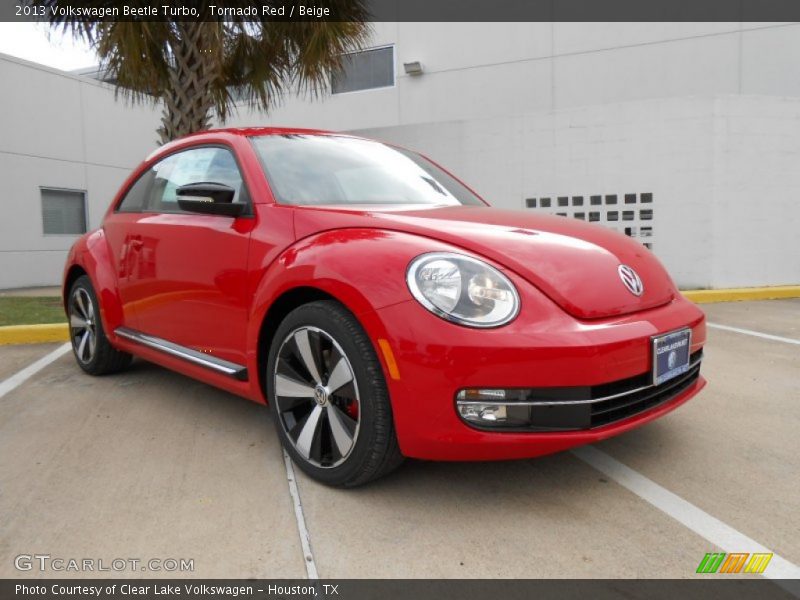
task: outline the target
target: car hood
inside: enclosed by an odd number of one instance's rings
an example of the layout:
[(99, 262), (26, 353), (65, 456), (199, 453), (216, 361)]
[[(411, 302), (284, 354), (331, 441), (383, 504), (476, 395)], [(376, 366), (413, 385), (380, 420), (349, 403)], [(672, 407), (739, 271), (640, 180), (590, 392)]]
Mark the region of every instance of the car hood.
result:
[[(585, 320), (615, 316), (656, 307), (670, 302), (678, 293), (672, 280), (653, 254), (640, 243), (607, 228), (577, 220), (522, 211), (502, 210), (488, 207), (454, 206), (447, 207), (404, 209), (333, 207), (303, 207), (296, 211), (295, 226), (297, 237), (304, 237), (323, 230), (350, 227), (380, 228), (407, 232), (439, 240), (483, 256), (520, 275), (538, 288), (571, 315)], [(617, 268), (626, 264), (638, 273), (644, 286), (641, 296), (633, 295), (623, 284)]]

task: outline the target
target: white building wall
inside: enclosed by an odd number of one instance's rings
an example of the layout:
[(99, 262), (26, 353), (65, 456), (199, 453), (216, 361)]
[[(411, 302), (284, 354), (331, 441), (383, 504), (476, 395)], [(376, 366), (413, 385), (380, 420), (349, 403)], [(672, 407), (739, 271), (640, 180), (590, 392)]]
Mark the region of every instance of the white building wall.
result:
[[(268, 117), (243, 110), (232, 121), (235, 125), (266, 123), (344, 130), (515, 115), (536, 111), (649, 99), (718, 94), (745, 94), (800, 96), (800, 78), (793, 76), (800, 59), (800, 23), (379, 23), (374, 25), (372, 46), (395, 44), (395, 87), (335, 95), (322, 101), (290, 97)], [(426, 71), (420, 76), (405, 76), (403, 62), (421, 61)]]
[[(421, 150), (454, 171), (497, 206), (522, 209), (526, 197), (608, 194), (653, 193), (653, 248), (683, 287), (717, 287), (800, 283), (796, 233), (800, 220), (795, 194), (800, 182), (797, 159), (800, 154), (800, 76), (800, 23), (380, 23), (374, 25), (373, 46), (394, 44), (396, 79), (393, 87), (335, 95), (316, 101), (289, 96), (270, 116), (241, 109), (227, 125), (287, 125), (359, 132)], [(0, 55), (0, 78), (6, 90), (0, 114), (0, 174), (8, 186), (1, 205), (15, 218), (0, 220), (0, 288), (57, 283), (65, 253), (75, 236), (43, 236), (39, 185), (88, 190), (90, 228), (98, 225), (111, 198), (129, 171), (156, 145), (157, 109), (115, 102), (113, 90), (95, 82)], [(418, 78), (404, 75), (403, 62), (421, 61), (426, 71)]]
[(0, 222), (0, 289), (5, 288), (55, 284), (60, 280), (67, 251), (78, 235), (43, 235), (40, 187), (68, 188), (87, 191), (88, 228), (97, 227), (114, 194), (130, 172), (156, 144), (158, 113), (154, 108), (139, 107), (132, 109), (116, 99), (113, 89), (93, 81), (9, 57), (0, 55), (0, 77), (4, 91), (0, 113), (0, 179), (5, 183), (0, 205), (4, 215)]
[(714, 287), (793, 284), (800, 284), (800, 98), (749, 96), (722, 96), (715, 99), (714, 126), (713, 233), (714, 257), (712, 269)]

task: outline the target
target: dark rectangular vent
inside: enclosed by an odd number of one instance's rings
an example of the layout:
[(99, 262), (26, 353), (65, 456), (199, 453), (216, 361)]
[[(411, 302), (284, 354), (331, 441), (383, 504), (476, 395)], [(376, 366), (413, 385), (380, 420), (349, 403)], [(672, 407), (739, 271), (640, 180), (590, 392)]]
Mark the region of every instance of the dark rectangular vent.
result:
[[(653, 203), (654, 197), (652, 192), (639, 193), (625, 192), (620, 193), (557, 195), (528, 197), (524, 199), (524, 207), (531, 209), (540, 210), (546, 213), (601, 224), (639, 241), (646, 247), (652, 250), (655, 236)], [(592, 209), (587, 215), (584, 205), (591, 205)], [(624, 210), (617, 209), (620, 203), (624, 204)]]

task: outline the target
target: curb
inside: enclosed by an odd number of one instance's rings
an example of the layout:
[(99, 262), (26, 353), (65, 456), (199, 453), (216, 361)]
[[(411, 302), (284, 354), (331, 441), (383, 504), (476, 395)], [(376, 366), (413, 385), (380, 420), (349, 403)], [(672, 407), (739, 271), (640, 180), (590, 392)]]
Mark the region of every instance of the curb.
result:
[(59, 323), (55, 324), (21, 325), (0, 327), (0, 345), (45, 343), (52, 342), (65, 342), (69, 340), (69, 330), (66, 323)]
[(800, 298), (800, 284), (791, 286), (781, 286), (746, 288), (713, 289), (703, 290), (691, 290), (681, 291), (682, 295), (691, 301), (697, 303), (706, 303), (761, 300)]

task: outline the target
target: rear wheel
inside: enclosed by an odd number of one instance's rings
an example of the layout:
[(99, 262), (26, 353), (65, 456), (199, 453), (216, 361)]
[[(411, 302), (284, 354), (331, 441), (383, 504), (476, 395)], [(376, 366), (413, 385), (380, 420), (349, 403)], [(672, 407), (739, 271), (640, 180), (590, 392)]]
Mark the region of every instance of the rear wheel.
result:
[(284, 446), (300, 468), (314, 478), (326, 484), (345, 487), (357, 486), (387, 474), (402, 462), (395, 435), (388, 393), (381, 367), (370, 340), (353, 315), (336, 301), (320, 301), (301, 306), (287, 316), (277, 330), (269, 354), (267, 369), (267, 391), (278, 433)]
[(112, 347), (105, 334), (100, 316), (99, 304), (90, 280), (87, 275), (83, 275), (76, 280), (70, 289), (67, 307), (71, 341), (74, 355), (79, 366), (86, 372), (92, 375), (99, 375), (120, 371), (129, 365), (132, 359), (131, 355), (120, 351)]

